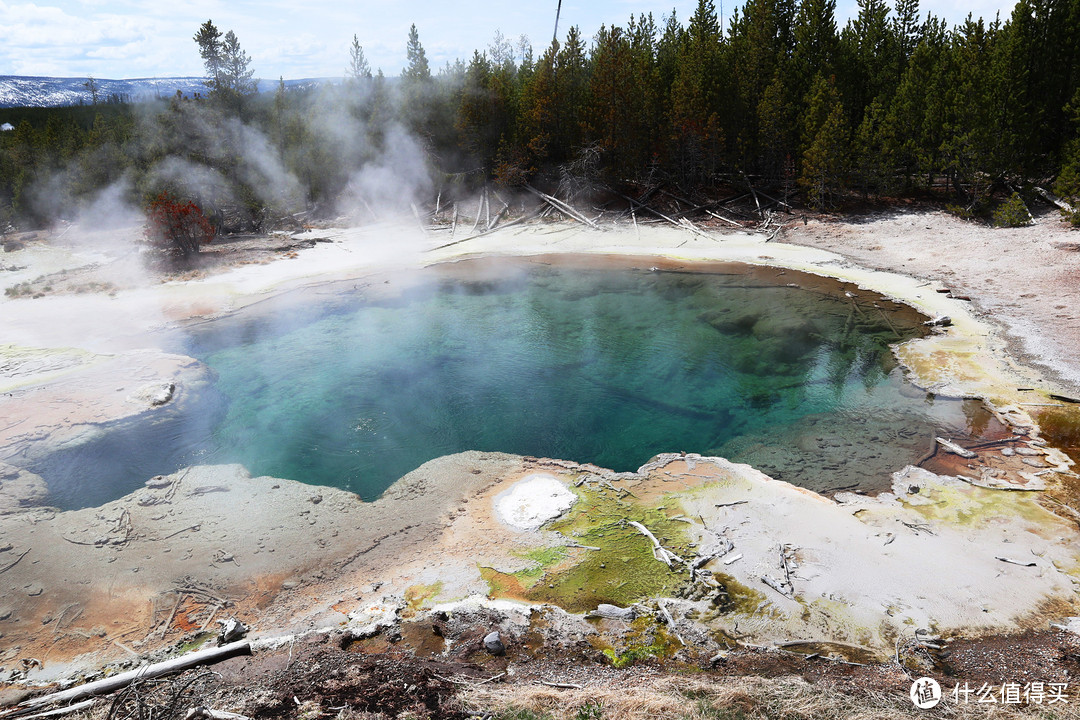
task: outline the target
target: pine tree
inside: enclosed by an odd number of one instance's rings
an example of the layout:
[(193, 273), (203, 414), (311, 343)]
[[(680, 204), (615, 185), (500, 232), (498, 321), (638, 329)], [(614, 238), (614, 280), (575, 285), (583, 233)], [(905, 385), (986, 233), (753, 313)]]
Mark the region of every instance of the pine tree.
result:
[(750, 168), (772, 176), (778, 172), (784, 156), (792, 151), (791, 147), (777, 146), (770, 144), (788, 139), (785, 116), (798, 108), (786, 104), (802, 94), (791, 94), (790, 58), (793, 42), (794, 2), (790, 0), (749, 0), (744, 7), (732, 20), (730, 36), (733, 70), (737, 86), (738, 105), (735, 131), (741, 136), (745, 155), (742, 163)]
[(553, 42), (536, 63), (533, 71), (523, 87), (519, 119), (519, 135), (521, 143), (532, 167), (542, 167), (549, 158), (549, 154), (558, 150), (552, 143), (557, 134), (557, 121), (555, 71), (559, 45), (557, 41)]
[(835, 84), (831, 79), (826, 80), (820, 73), (814, 79), (808, 102), (808, 114), (804, 128), (804, 143), (806, 147), (802, 157), (802, 170), (798, 183), (807, 191), (807, 202), (812, 208), (823, 209), (834, 207), (838, 192), (842, 188), (847, 165), (847, 148), (849, 141), (844, 112)]
[(589, 137), (598, 143), (607, 163), (618, 174), (625, 173), (628, 164), (625, 152), (626, 139), (632, 120), (632, 94), (640, 89), (632, 84), (630, 46), (627, 36), (622, 28), (615, 26), (609, 28), (602, 25), (596, 36), (594, 47), (590, 58), (591, 72), (586, 113)]
[(837, 70), (838, 40), (835, 17), (836, 0), (800, 0), (793, 33), (794, 39), (794, 48), (792, 58), (792, 70), (795, 97), (801, 97), (812, 90), (815, 74), (827, 78), (835, 75)]
[(358, 83), (364, 82), (372, 79), (372, 73), (368, 62), (365, 57), (363, 49), (358, 40), (358, 36), (354, 34), (350, 50), (350, 61), (347, 71), (347, 78), (352, 81)]
[(257, 88), (253, 78), (254, 71), (250, 67), (251, 60), (245, 51), (241, 49), (237, 36), (231, 29), (223, 35), (209, 19), (201, 27), (193, 38), (199, 46), (200, 53), (207, 73), (206, 85), (210, 90), (210, 96), (224, 107), (236, 112), (241, 111), (246, 98), (256, 92)]
[(1072, 126), (1072, 136), (1065, 148), (1063, 162), (1053, 187), (1055, 192), (1075, 208), (1071, 213), (1063, 211), (1069, 221), (1075, 226), (1080, 227), (1080, 87), (1078, 87), (1072, 99), (1065, 109), (1070, 118)]
[(484, 167), (491, 168), (495, 158), (502, 133), (492, 120), (496, 112), (494, 95), (492, 91), (492, 68), (487, 56), (475, 50), (473, 57), (466, 69), (461, 99), (457, 112), (456, 127), (461, 138), (461, 146)]
[(721, 124), (719, 109), (723, 95), (720, 88), (721, 76), (721, 36), (714, 4), (709, 0), (699, 0), (697, 8), (689, 23), (682, 55), (679, 57), (677, 74), (672, 85), (670, 109), (676, 172), (693, 182), (700, 181), (714, 172), (723, 160), (725, 138)]
[(411, 24), (406, 47), (407, 65), (401, 74), (402, 96), (402, 105), (401, 110), (405, 124), (416, 133), (427, 136), (430, 132), (430, 120), (433, 102), (433, 83), (426, 54), (420, 42), (416, 25)]
[(589, 71), (584, 42), (577, 26), (572, 26), (568, 31), (566, 41), (561, 47), (556, 57), (555, 78), (556, 106), (556, 126), (554, 136), (555, 150), (552, 158), (561, 161), (569, 159), (581, 146), (584, 141), (585, 108), (588, 99)]
[(207, 20), (199, 29), (193, 38), (199, 47), (200, 55), (203, 60), (207, 78), (205, 83), (212, 92), (221, 87), (222, 63), (223, 65), (222, 52), (221, 31), (215, 26), (211, 20)]
[(919, 17), (919, 0), (896, 0), (894, 16), (892, 22), (892, 34), (894, 39), (897, 63), (896, 68), (898, 73), (897, 80), (904, 70), (921, 37), (921, 23)]
[(941, 166), (940, 153), (945, 134), (945, 116), (946, 96), (950, 83), (945, 22), (930, 15), (922, 28), (920, 40), (910, 58), (895, 94), (890, 102), (884, 131), (887, 149), (901, 173), (906, 184), (910, 185), (917, 175), (921, 175), (928, 190)]
[(416, 25), (412, 24), (409, 32), (406, 51), (407, 65), (402, 74), (402, 81), (409, 85), (425, 84), (431, 80), (431, 73), (424, 49), (420, 42)]
[(250, 68), (251, 60), (245, 51), (241, 49), (237, 37), (233, 31), (229, 30), (224, 36), (221, 47), (222, 53), (222, 89), (228, 94), (240, 99), (256, 92), (256, 85), (253, 79), (254, 70)]
[(863, 190), (865, 196), (879, 196), (889, 191), (893, 185), (893, 164), (887, 135), (886, 112), (883, 98), (875, 98), (866, 109), (862, 120), (855, 133), (852, 150), (852, 168), (855, 181)]
[(889, 96), (893, 93), (898, 78), (895, 66), (897, 51), (889, 17), (889, 9), (884, 0), (858, 0), (859, 12), (843, 35), (848, 47), (852, 64), (852, 76), (847, 87), (853, 113), (860, 118), (866, 107), (872, 100)]
[(762, 174), (770, 181), (776, 183), (786, 182), (791, 171), (793, 160), (797, 154), (798, 120), (798, 111), (799, 105), (790, 93), (790, 87), (783, 72), (779, 69), (775, 72), (773, 80), (766, 89), (757, 107), (758, 142), (754, 163)]
[(1000, 175), (1000, 144), (994, 124), (993, 92), (994, 86), (990, 73), (995, 37), (995, 26), (987, 28), (981, 19), (975, 21), (970, 14), (966, 21), (951, 33), (946, 76), (948, 80), (943, 107), (944, 118), (941, 151), (942, 169), (948, 176), (958, 199), (963, 201), (968, 212), (980, 211), (990, 189), (989, 179)]

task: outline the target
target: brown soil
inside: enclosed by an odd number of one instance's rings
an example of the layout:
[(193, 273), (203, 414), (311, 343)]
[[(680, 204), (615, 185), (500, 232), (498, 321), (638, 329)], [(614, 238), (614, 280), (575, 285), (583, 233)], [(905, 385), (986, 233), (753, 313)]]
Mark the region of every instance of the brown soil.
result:
[[(234, 658), (207, 669), (190, 670), (179, 678), (147, 682), (99, 702), (82, 716), (97, 719), (148, 716), (179, 720), (189, 708), (202, 706), (237, 712), (258, 719), (338, 717), (351, 718), (418, 718), (515, 717), (507, 708), (522, 707), (540, 689), (562, 697), (569, 717), (592, 702), (601, 707), (599, 717), (657, 717), (651, 712), (619, 707), (619, 698), (636, 697), (645, 689), (665, 688), (683, 697), (686, 718), (710, 691), (740, 689), (740, 693), (724, 703), (733, 717), (832, 717), (826, 698), (844, 697), (846, 715), (866, 713), (874, 717), (905, 717), (916, 712), (906, 698), (914, 678), (928, 676), (937, 679), (946, 691), (966, 682), (971, 688), (1007, 683), (1068, 683), (1080, 668), (1080, 640), (1064, 631), (1031, 632), (1016, 636), (955, 641), (942, 651), (900, 652), (902, 663), (848, 664), (794, 652), (748, 648), (733, 649), (718, 661), (684, 650), (664, 664), (647, 658), (629, 667), (615, 668), (587, 644), (562, 638), (535, 646), (535, 632), (528, 630), (515, 637), (503, 635), (508, 652), (497, 657), (483, 650), (482, 638), (498, 617), (475, 614), (405, 623), (398, 629), (358, 642), (335, 632), (313, 635), (249, 657)], [(756, 682), (763, 677), (802, 691), (798, 712), (787, 714), (766, 686)], [(1044, 711), (1043, 717), (1076, 717), (1077, 687), (1067, 691), (1068, 703), (1054, 708), (1030, 706), (1020, 709)], [(439, 637), (454, 650), (428, 657), (414, 640), (425, 635)], [(974, 695), (969, 706), (945, 701), (954, 716), (1002, 717), (974, 704)]]

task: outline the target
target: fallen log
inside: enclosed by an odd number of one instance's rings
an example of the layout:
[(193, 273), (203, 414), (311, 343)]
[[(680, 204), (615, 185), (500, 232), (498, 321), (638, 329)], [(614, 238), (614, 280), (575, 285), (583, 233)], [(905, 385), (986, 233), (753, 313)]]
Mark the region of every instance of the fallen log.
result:
[(735, 221), (725, 217), (711, 210), (705, 209), (704, 212), (713, 217), (717, 219), (721, 220), (741, 229), (745, 229), (743, 225)]
[(658, 539), (645, 526), (638, 522), (634, 521), (628, 521), (628, 524), (634, 527), (649, 539), (653, 545), (653, 553), (655, 558), (660, 561), (671, 567), (672, 561), (685, 562), (684, 560), (674, 553), (662, 547)]
[(522, 216), (500, 226), (474, 234), (469, 235), (469, 236), (436, 246), (425, 251), (426, 252), (432, 252), (484, 236), (489, 233), (499, 229), (505, 229), (538, 217), (541, 212), (535, 211), (531, 214)]
[(483, 209), (484, 201), (485, 196), (487, 191), (485, 186), (482, 192), (479, 202), (474, 223), (469, 233), (475, 233), (480, 221), (480, 215)]
[(71, 702), (109, 693), (122, 689), (139, 680), (147, 680), (181, 672), (197, 666), (216, 663), (240, 655), (251, 655), (251, 644), (247, 641), (241, 641), (223, 646), (203, 650), (140, 668), (62, 691), (25, 700), (16, 707), (23, 708), (32, 708), (61, 703)]
[(35, 720), (39, 718), (55, 717), (74, 713), (90, 708), (96, 700), (92, 698), (87, 700), (68, 706), (34, 714), (20, 716), (22, 720)]
[(545, 686), (560, 689), (575, 689), (579, 690), (584, 689), (583, 685), (571, 683), (560, 683), (538, 680), (538, 683)]
[(653, 214), (665, 221), (675, 226), (699, 235), (706, 238), (715, 240), (716, 238), (699, 229), (691, 223), (687, 226), (643, 203), (613, 189), (611, 190), (627, 201), (631, 203), (632, 208), (636, 206)]
[(785, 584), (784, 581), (779, 581), (768, 575), (761, 576), (761, 581), (782, 595), (789, 598), (793, 598), (794, 589)]
[(1035, 567), (1038, 565), (1033, 561), (1025, 561), (1017, 560), (1001, 556), (995, 556), (995, 559), (999, 560), (999, 561), (1024, 567)]
[(758, 196), (758, 194), (753, 187), (745, 173), (742, 174), (747, 187), (752, 194), (759, 217), (763, 218), (764, 217), (762, 208)]
[(977, 453), (962, 447), (939, 436), (935, 437), (935, 441), (943, 447), (946, 451), (957, 455), (966, 459), (971, 459), (977, 457)]
[(1070, 204), (1062, 200), (1046, 190), (1037, 186), (1033, 186), (1033, 189), (1045, 199), (1062, 210), (1069, 213), (1075, 213), (1076, 209)]
[(542, 192), (536, 189), (530, 185), (526, 184), (525, 188), (539, 197), (555, 209), (564, 214), (595, 229), (600, 229), (597, 225), (562, 201), (552, 196)]
[(189, 709), (184, 717), (184, 720), (252, 720), (247, 716), (232, 712), (215, 710), (207, 707), (199, 707)]

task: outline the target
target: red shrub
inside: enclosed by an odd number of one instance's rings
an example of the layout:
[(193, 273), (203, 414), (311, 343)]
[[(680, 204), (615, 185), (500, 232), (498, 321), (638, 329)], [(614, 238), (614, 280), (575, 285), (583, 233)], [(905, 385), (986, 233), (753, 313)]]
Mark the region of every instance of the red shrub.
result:
[(175, 257), (184, 258), (199, 252), (201, 244), (208, 243), (216, 236), (216, 230), (197, 205), (191, 201), (181, 202), (167, 193), (163, 193), (147, 206), (147, 225), (145, 231), (146, 238), (153, 246)]

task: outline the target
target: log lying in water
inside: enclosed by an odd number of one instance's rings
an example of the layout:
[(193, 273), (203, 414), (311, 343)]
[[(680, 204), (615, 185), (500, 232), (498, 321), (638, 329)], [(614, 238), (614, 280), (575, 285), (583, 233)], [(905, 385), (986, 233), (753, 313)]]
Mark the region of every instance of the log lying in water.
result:
[(941, 437), (936, 437), (935, 440), (939, 444), (947, 451), (964, 458), (969, 459), (977, 457), (977, 453), (966, 449), (952, 442)]

